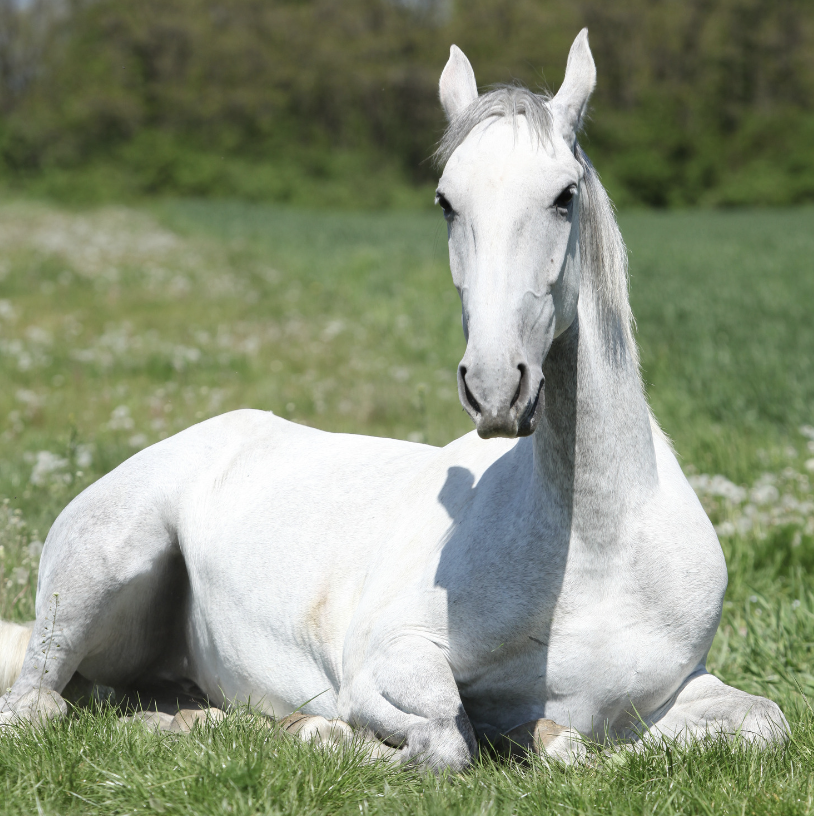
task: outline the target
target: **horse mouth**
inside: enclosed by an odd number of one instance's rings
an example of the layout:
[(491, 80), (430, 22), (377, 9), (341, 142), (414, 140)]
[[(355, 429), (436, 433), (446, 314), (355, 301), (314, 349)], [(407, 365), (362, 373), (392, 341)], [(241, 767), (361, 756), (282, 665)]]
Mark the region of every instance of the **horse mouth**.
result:
[(501, 417), (497, 415), (492, 417), (479, 413), (476, 418), (477, 432), (480, 437), (486, 439), (499, 437), (506, 438), (518, 438), (532, 435), (536, 429), (544, 406), (544, 377), (541, 378), (533, 399), (527, 401), (522, 411), (517, 414), (511, 410), (508, 416)]
[(545, 377), (542, 376), (534, 398), (527, 403), (526, 407), (518, 421), (517, 437), (523, 437), (528, 436), (533, 434), (538, 424), (544, 403), (544, 391)]

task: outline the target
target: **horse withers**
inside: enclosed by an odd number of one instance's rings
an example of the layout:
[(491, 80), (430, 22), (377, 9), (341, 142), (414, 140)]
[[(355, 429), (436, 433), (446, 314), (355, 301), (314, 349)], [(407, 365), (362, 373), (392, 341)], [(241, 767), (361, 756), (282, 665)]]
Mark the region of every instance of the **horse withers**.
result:
[(320, 432), (261, 411), (239, 410), (196, 425), (133, 456), (73, 500), (52, 526), (42, 553), (33, 633), (18, 678), (1, 702), (6, 721), (62, 715), (67, 708), (60, 694), (74, 674), (108, 686), (193, 683), (217, 705), (247, 703), (278, 718), (296, 710), (362, 731), (394, 748), (396, 757), (438, 769), (464, 770), (477, 754), (479, 741), (529, 747), (567, 759), (580, 754), (583, 737), (614, 743), (667, 737), (683, 741), (718, 733), (769, 744), (786, 738), (788, 725), (776, 704), (725, 685), (704, 668), (719, 621), (728, 574), (717, 537), (646, 404), (631, 327), (625, 248), (604, 189), (576, 139), (596, 77), (585, 30), (572, 45), (562, 88), (550, 99), (513, 86), (478, 95), (473, 68), (454, 45), (440, 81), (440, 98), (450, 124), (437, 154), (444, 167), (436, 195), (447, 223), (452, 277), (461, 299), (467, 348), (458, 370), (460, 399), (478, 429), (442, 448), (391, 440)]

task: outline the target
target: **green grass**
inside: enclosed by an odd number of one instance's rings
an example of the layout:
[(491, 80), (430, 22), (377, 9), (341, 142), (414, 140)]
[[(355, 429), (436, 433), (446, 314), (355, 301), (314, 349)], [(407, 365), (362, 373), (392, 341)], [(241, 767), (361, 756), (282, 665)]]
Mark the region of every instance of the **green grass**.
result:
[[(814, 698), (814, 586), (809, 576), (814, 566), (814, 441), (799, 430), (814, 425), (814, 274), (814, 210), (744, 212), (624, 213), (620, 222), (631, 251), (631, 292), (650, 401), (720, 532), (731, 574), (724, 617), (710, 655), (710, 667), (726, 681), (779, 701), (793, 725), (793, 740), (786, 751), (760, 752), (728, 748), (651, 750), (621, 762), (601, 758), (580, 770), (484, 762), (470, 774), (442, 781), (292, 744), (238, 713), (216, 728), (186, 739), (115, 726), (110, 712), (84, 712), (43, 732), (0, 737), (0, 812), (205, 813), (803, 813), (814, 810), (811, 786), (814, 717), (805, 700)], [(31, 618), (40, 542), (60, 510), (75, 493), (138, 449), (207, 416), (242, 406), (260, 407), (324, 429), (396, 436), (442, 444), (471, 428), (457, 401), (454, 370), (464, 350), (457, 297), (449, 279), (443, 223), (439, 214), (308, 212), (239, 202), (161, 201), (138, 209), (66, 210), (22, 200), (0, 204), (0, 611), (3, 619)]]
[(811, 723), (798, 727), (798, 739), (783, 751), (736, 750), (722, 743), (684, 749), (651, 750), (641, 755), (610, 759), (596, 756), (588, 768), (548, 767), (537, 758), (524, 765), (484, 761), (464, 776), (436, 778), (384, 765), (364, 765), (355, 751), (333, 752), (310, 748), (266, 729), (251, 716), (232, 716), (216, 728), (203, 728), (188, 736), (147, 734), (141, 726), (120, 727), (111, 713), (83, 713), (40, 732), (26, 729), (12, 749), (0, 750), (0, 784), (6, 813), (39, 813), (346, 814), (526, 814), (600, 813), (604, 814), (715, 813), (787, 814), (807, 812), (811, 805)]

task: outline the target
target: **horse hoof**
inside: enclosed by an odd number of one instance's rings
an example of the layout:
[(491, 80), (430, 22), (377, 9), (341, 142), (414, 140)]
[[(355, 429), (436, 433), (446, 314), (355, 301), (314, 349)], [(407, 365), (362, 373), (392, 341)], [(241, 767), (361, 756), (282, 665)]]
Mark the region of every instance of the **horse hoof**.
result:
[(286, 717), (280, 721), (280, 726), (283, 731), (305, 742), (312, 742), (316, 744), (333, 745), (353, 741), (353, 732), (349, 725), (343, 721), (338, 719), (329, 720), (319, 715), (305, 715), (297, 712)]
[(575, 730), (558, 724), (548, 719), (541, 719), (528, 722), (518, 726), (499, 738), (494, 746), (500, 755), (522, 758), (529, 753), (551, 758), (570, 764), (576, 763), (586, 756), (586, 748), (582, 736)]
[(375, 739), (364, 739), (361, 745), (361, 755), (363, 763), (370, 763), (378, 761), (384, 761), (392, 763), (396, 763), (400, 762), (400, 750)]
[(174, 720), (174, 717), (168, 713), (156, 711), (140, 711), (132, 715), (118, 718), (120, 723), (139, 723), (149, 729), (157, 732), (164, 731), (169, 731)]
[(181, 709), (173, 718), (167, 730), (174, 732), (187, 733), (192, 731), (196, 726), (202, 726), (207, 723), (212, 724), (218, 723), (225, 719), (225, 713), (220, 709), (211, 707), (206, 709)]

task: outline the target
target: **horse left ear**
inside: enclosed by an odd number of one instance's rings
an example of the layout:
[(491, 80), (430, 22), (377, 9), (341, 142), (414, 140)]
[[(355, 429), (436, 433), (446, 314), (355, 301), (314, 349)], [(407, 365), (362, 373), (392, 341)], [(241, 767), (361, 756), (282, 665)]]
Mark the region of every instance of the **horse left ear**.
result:
[(455, 44), (450, 47), (450, 56), (440, 78), (439, 87), (440, 100), (448, 120), (450, 121), (476, 99), (478, 95), (474, 72), (470, 63), (466, 56)]
[(567, 144), (573, 145), (590, 97), (596, 83), (596, 68), (588, 43), (588, 29), (584, 28), (578, 35), (572, 45), (569, 53), (564, 80), (560, 88), (551, 101), (551, 106), (561, 133)]

